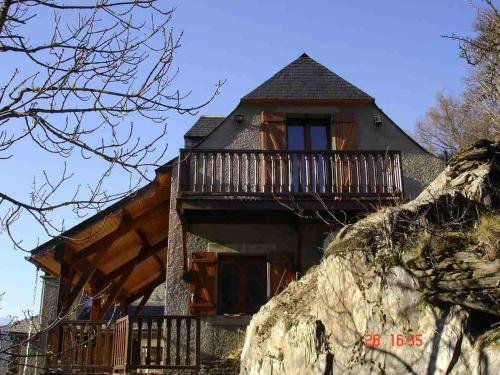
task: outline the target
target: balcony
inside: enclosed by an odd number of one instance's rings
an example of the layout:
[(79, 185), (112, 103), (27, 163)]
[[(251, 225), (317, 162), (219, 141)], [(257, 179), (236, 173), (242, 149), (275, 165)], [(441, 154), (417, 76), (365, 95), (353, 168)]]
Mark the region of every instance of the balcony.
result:
[(178, 207), (185, 209), (215, 209), (219, 208), (250, 209), (278, 209), (283, 208), (282, 202), (293, 201), (305, 209), (351, 209), (361, 208), (374, 204), (397, 200), (403, 198), (403, 188), (400, 152), (375, 150), (364, 151), (302, 151), (222, 150), (183, 149), (180, 154), (179, 173), (179, 196)]

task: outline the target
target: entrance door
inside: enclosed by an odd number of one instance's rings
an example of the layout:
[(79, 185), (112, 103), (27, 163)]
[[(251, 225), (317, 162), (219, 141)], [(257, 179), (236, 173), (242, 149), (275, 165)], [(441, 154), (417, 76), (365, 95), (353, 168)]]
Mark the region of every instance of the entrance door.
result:
[(292, 119), (287, 121), (287, 140), (288, 150), (299, 151), (292, 156), (292, 186), (293, 192), (312, 192), (321, 193), (325, 192), (325, 167), (328, 161), (324, 157), (324, 153), (315, 153), (315, 151), (325, 151), (329, 150), (329, 121), (325, 119)]

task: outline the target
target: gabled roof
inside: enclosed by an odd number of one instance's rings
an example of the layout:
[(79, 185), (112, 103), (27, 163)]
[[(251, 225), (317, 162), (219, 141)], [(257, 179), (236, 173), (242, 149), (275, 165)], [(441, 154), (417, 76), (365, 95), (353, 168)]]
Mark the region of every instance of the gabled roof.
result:
[(213, 130), (223, 121), (225, 117), (221, 116), (201, 116), (190, 129), (186, 133), (183, 137), (192, 138), (202, 138), (207, 136)]
[(297, 59), (285, 67), (251, 92), (242, 98), (242, 100), (255, 99), (299, 99), (340, 100), (374, 100), (371, 96), (331, 71), (304, 53)]

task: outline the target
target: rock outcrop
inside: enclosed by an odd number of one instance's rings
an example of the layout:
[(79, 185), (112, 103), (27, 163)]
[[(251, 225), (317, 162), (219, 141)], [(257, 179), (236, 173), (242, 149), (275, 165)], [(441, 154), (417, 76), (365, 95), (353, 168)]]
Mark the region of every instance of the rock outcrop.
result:
[(500, 373), (500, 150), (500, 142), (480, 141), (455, 156), (440, 176), (414, 201), (394, 207), (384, 209), (342, 229), (326, 250), (321, 263), (266, 304), (253, 318), (248, 328), (241, 358), (241, 374), (458, 374), (496, 374)]

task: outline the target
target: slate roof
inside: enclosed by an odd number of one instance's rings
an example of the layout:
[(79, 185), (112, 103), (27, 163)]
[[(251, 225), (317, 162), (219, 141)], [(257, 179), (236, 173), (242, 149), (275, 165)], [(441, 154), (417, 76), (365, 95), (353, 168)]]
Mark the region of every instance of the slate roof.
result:
[(201, 116), (195, 123), (188, 131), (185, 135), (185, 137), (192, 138), (196, 138), (200, 137), (201, 138), (205, 137), (213, 130), (223, 121), (225, 117), (219, 116)]
[(297, 59), (285, 67), (251, 92), (242, 98), (243, 100), (248, 99), (326, 99), (373, 100), (373, 98), (363, 91), (331, 71), (304, 53)]

